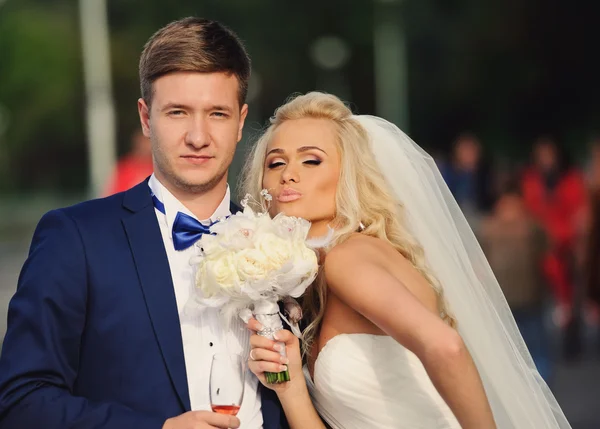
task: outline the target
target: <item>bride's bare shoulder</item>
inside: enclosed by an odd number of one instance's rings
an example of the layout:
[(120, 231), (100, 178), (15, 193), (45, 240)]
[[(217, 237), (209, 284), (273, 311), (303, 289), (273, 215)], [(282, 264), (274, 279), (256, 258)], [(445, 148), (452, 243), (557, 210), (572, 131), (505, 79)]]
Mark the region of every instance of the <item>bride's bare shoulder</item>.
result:
[(356, 233), (342, 243), (332, 248), (327, 254), (325, 258), (325, 272), (329, 268), (333, 268), (346, 267), (347, 269), (358, 268), (364, 268), (365, 264), (375, 264), (379, 266), (384, 266), (390, 263), (403, 261), (404, 258), (390, 243), (382, 239), (358, 233)]

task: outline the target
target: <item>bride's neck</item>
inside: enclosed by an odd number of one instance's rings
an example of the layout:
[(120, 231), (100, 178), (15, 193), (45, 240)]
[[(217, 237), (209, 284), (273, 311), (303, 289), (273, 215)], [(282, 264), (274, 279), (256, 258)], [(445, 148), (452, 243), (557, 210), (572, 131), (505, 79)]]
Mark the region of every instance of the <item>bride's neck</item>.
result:
[(308, 238), (313, 239), (327, 236), (329, 232), (329, 222), (325, 221), (318, 221), (311, 224), (311, 227), (308, 234)]

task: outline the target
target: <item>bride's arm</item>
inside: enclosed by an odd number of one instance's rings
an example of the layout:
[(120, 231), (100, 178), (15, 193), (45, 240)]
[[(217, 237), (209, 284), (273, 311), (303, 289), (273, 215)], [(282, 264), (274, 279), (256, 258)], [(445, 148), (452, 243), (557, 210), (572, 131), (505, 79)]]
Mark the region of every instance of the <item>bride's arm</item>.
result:
[[(298, 338), (289, 331), (283, 330), (276, 333), (277, 341), (285, 344), (288, 362), (281, 362), (279, 351), (275, 349), (276, 342), (257, 335), (252, 335), (250, 341), (252, 349), (251, 359), (249, 361), (249, 368), (259, 379), (263, 385), (274, 390), (277, 394), (289, 425), (291, 429), (326, 429), (312, 403), (304, 377), (302, 369), (302, 362)], [(280, 365), (286, 363), (290, 376), (290, 382), (278, 384), (267, 384), (265, 379), (264, 372), (279, 372), (286, 369)], [(248, 323), (248, 328), (255, 332), (262, 328), (257, 320), (251, 319)]]
[[(402, 274), (392, 275), (389, 254), (376, 239), (358, 237), (337, 246), (327, 255), (325, 262), (325, 275), (330, 292), (368, 319), (412, 352), (420, 359), (435, 387), (453, 412), (463, 429), (488, 429), (496, 427), (480, 376), (470, 355), (458, 332), (443, 322), (441, 318), (422, 304), (412, 291), (419, 291), (426, 280), (406, 261), (399, 260)], [(403, 282), (398, 281), (396, 277), (401, 277)]]

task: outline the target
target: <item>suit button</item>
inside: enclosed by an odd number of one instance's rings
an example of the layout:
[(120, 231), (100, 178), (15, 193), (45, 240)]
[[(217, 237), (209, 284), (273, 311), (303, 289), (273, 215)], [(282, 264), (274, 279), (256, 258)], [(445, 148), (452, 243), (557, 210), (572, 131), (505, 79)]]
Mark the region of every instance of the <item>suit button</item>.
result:
[(211, 347), (213, 347), (213, 342), (210, 342), (209, 345)]

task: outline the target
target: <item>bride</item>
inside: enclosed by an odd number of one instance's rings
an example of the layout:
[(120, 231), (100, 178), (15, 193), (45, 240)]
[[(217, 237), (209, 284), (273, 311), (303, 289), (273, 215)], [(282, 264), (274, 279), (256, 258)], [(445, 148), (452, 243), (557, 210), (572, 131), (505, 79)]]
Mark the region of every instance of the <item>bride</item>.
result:
[[(556, 401), (534, 367), (498, 285), (467, 223), (441, 178), (433, 160), (394, 125), (382, 119), (369, 116), (356, 116), (335, 96), (313, 92), (295, 98), (277, 109), (270, 126), (257, 143), (245, 169), (244, 190), (257, 198), (264, 187), (274, 196), (270, 209), (273, 215), (280, 212), (310, 220), (310, 237), (334, 235), (322, 257), (322, 271), (303, 299), (305, 329), (302, 344), (288, 331), (277, 332), (278, 344), (259, 335), (252, 335), (249, 366), (264, 385), (276, 391), (291, 428), (322, 428), (326, 427), (347, 429), (382, 428), (472, 429), (507, 428), (570, 428)], [(264, 371), (278, 372), (287, 366), (292, 380), (282, 384), (266, 384)], [(262, 328), (253, 318), (248, 327), (256, 332)], [(281, 356), (277, 347), (285, 343), (287, 358)]]

